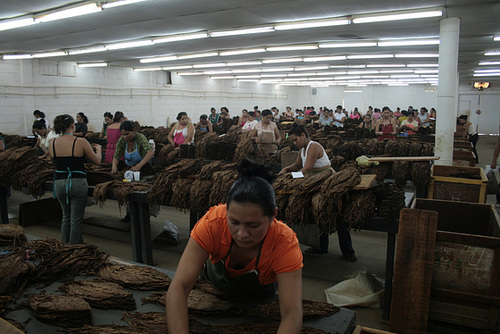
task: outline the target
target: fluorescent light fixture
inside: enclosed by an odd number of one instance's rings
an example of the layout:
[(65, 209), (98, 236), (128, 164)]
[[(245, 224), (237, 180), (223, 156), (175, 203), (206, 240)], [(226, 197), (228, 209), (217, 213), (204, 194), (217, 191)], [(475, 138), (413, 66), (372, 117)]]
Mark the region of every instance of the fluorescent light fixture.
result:
[(204, 71), (203, 73), (206, 75), (212, 75), (225, 74), (229, 74), (233, 73), (229, 70), (216, 70), (214, 71)]
[(368, 85), (364, 84), (348, 83), (347, 86), (350, 87), (365, 87)]
[(226, 63), (227, 66), (251, 66), (260, 65), (263, 63), (260, 61), (245, 61), (243, 62), (238, 62), (230, 63)]
[(220, 67), (224, 67), (227, 65), (224, 63), (207, 63), (205, 64), (195, 64), (191, 66), (194, 68), (207, 68)]
[(266, 49), (264, 48), (255, 48), (253, 49), (244, 49), (238, 50), (222, 51), (218, 54), (221, 56), (230, 56), (235, 55), (250, 54), (257, 53), (266, 52)]
[(181, 55), (177, 56), (177, 59), (187, 59), (198, 58), (209, 57), (218, 56), (218, 52), (203, 52), (205, 53), (200, 53)]
[(138, 72), (153, 71), (159, 71), (163, 69), (160, 67), (152, 67), (150, 68), (134, 68), (134, 71)]
[(419, 78), (419, 75), (403, 74), (401, 75), (390, 75), (390, 78)]
[(405, 67), (405, 64), (367, 64), (366, 67), (371, 68), (394, 68)]
[(377, 42), (333, 42), (331, 43), (323, 43), (319, 44), (319, 48), (340, 48), (359, 47), (372, 47), (377, 46)]
[(396, 87), (399, 86), (409, 86), (409, 84), (407, 83), (390, 83), (386, 85), (389, 86)]
[(295, 81), (293, 82), (298, 81), (296, 82), (301, 81), (305, 81), (308, 79), (305, 77), (295, 77), (293, 78), (285, 78), (284, 81)]
[(441, 42), (440, 41), (439, 39), (419, 39), (411, 40), (406, 39), (402, 40), (384, 41), (379, 41), (378, 44), (379, 47), (383, 47), (402, 46), (411, 46), (432, 45), (437, 45)]
[(500, 72), (500, 69), (496, 68), (498, 69), (478, 69), (474, 70), (474, 73), (483, 73), (496, 72)]
[(35, 18), (35, 22), (47, 22), (79, 16), (88, 14), (95, 13), (102, 11), (102, 8), (100, 7), (94, 2), (89, 4), (68, 9), (58, 11)]
[(500, 51), (494, 51), (490, 52), (485, 52), (484, 55), (487, 56), (500, 56)]
[(294, 51), (307, 50), (311, 50), (318, 49), (318, 46), (309, 44), (310, 45), (295, 45), (283, 46), (267, 47), (266, 50), (271, 52), (276, 51)]
[(179, 34), (168, 36), (161, 37), (153, 39), (153, 43), (155, 44), (166, 43), (170, 42), (181, 41), (197, 39), (208, 38), (208, 33), (206, 32), (197, 32), (199, 33)]
[(347, 59), (346, 56), (323, 56), (319, 57), (309, 57), (303, 58), (303, 61), (306, 62), (315, 62), (328, 61), (345, 60)]
[(344, 71), (328, 71), (326, 72), (319, 72), (316, 74), (320, 76), (323, 75), (345, 75), (348, 73)]
[(423, 78), (438, 78), (439, 76), (440, 75), (430, 74), (421, 74), (423, 75), (419, 75)]
[(319, 66), (303, 67), (295, 67), (294, 70), (297, 71), (311, 71), (322, 70), (329, 69), (329, 66), (325, 66), (327, 65), (323, 66)]
[(25, 19), (21, 19), (8, 21), (0, 22), (0, 31), (18, 28), (21, 27), (32, 25), (39, 22), (35, 22), (33, 18), (27, 18)]
[(124, 42), (120, 43), (116, 43), (105, 45), (106, 49), (111, 50), (115, 50), (127, 48), (131, 48), (145, 46), (152, 45), (154, 44), (152, 40), (141, 40), (143, 41)]
[(36, 53), (32, 54), (32, 57), (35, 58), (42, 58), (51, 57), (66, 56), (67, 54), (66, 52), (62, 51), (56, 51), (54, 52)]
[(105, 67), (109, 65), (105, 62), (100, 62), (102, 63), (84, 63), (78, 64), (78, 67), (82, 68), (93, 67)]
[(4, 55), (1, 57), (5, 60), (25, 59), (30, 59), (34, 57), (30, 54), (12, 54), (10, 55)]
[(500, 65), (500, 61), (490, 61), (488, 62), (481, 62), (477, 65), (484, 66), (499, 65)]
[(372, 70), (373, 71), (367, 70), (363, 70), (365, 71), (348, 71), (347, 74), (350, 75), (356, 75), (373, 74), (378, 74), (379, 72), (380, 71)]
[(392, 58), (395, 56), (392, 54), (364, 54), (362, 55), (349, 55), (348, 54), (347, 59), (371, 59), (388, 58)]
[(387, 75), (362, 75), (362, 78), (365, 79), (382, 79), (389, 78), (389, 76)]
[(398, 58), (435, 58), (439, 57), (439, 54), (395, 54), (395, 57)]
[[(262, 73), (261, 78), (279, 78), (287, 77), (287, 74), (263, 74)], [(275, 79), (277, 80), (278, 80), (278, 79)], [(280, 80), (281, 80), (280, 78), (279, 81)]]
[(148, 0), (122, 0), (120, 1), (108, 2), (102, 5), (102, 8), (106, 9), (120, 6), (132, 4), (140, 2), (146, 1)]
[(473, 76), (476, 77), (483, 77), (487, 76), (485, 77), (494, 76), (500, 76), (500, 71), (498, 72), (482, 73), (474, 73)]
[(245, 75), (241, 76), (235, 76), (236, 79), (256, 79), (260, 78), (260, 75)]
[(75, 55), (91, 53), (107, 51), (107, 49), (103, 46), (96, 46), (98, 47), (93, 47), (81, 49), (69, 50), (68, 53), (70, 55)]
[(225, 79), (234, 79), (234, 76), (211, 76), (210, 79), (216, 79), (214, 80)]
[(403, 69), (405, 70), (401, 69), (403, 70), (381, 70), (380, 73), (383, 74), (401, 73), (414, 73), (414, 70), (408, 69), (409, 70)]
[(278, 63), (282, 63), (297, 62), (301, 62), (302, 60), (302, 58), (278, 58), (274, 59), (266, 59), (261, 62), (265, 64)]
[(440, 10), (436, 10), (432, 11), (413, 12), (394, 14), (380, 15), (368, 16), (355, 18), (351, 21), (355, 24), (363, 23), (382, 22), (400, 20), (405, 20), (423, 18), (435, 17), (442, 16), (443, 12)]
[(191, 76), (200, 75), (204, 75), (204, 73), (202, 72), (178, 72), (177, 74), (181, 76)]
[(414, 73), (417, 74), (430, 74), (439, 73), (439, 70), (435, 69), (437, 70), (427, 69), (429, 70), (415, 70)]
[(237, 70), (233, 70), (230, 72), (235, 73), (259, 73), (263, 70), (259, 69), (235, 69)]
[(312, 76), (317, 75), (313, 72), (308, 72), (310, 73), (292, 73), (288, 74), (289, 77), (300, 76)]
[(500, 35), (498, 36), (494, 36), (494, 41), (500, 41)]
[(312, 20), (302, 21), (298, 21), (276, 24), (274, 27), (275, 30), (284, 30), (303, 29), (310, 28), (325, 27), (332, 26), (345, 25), (350, 24), (350, 20), (343, 18), (335, 18), (331, 19)]
[(194, 67), (191, 65), (185, 65), (183, 66), (176, 66), (166, 67), (162, 67), (162, 70), (170, 71), (179, 70), (190, 69)]
[(261, 82), (257, 79), (239, 79), (236, 81), (243, 82)]
[[(344, 90), (344, 93), (361, 93), (364, 91), (360, 90)], [(350, 86), (349, 84), (348, 86)]]
[(357, 79), (361, 79), (361, 76), (338, 76), (333, 78), (335, 79), (333, 80), (342, 80)]
[(209, 33), (210, 37), (222, 37), (227, 36), (242, 35), (260, 33), (273, 32), (274, 28), (271, 26), (264, 26), (266, 27), (249, 28), (232, 30), (218, 31), (214, 31)]
[(407, 64), (407, 67), (439, 67), (439, 64)]
[(329, 80), (333, 80), (333, 77), (323, 77), (319, 78), (309, 78), (306, 80), (321, 80), (325, 81)]
[(140, 59), (140, 63), (148, 63), (159, 62), (168, 61), (177, 60), (177, 56), (161, 56), (163, 57), (158, 57), (150, 58)]
[(366, 65), (331, 65), (328, 67), (333, 68), (366, 68)]
[(287, 68), (264, 68), (263, 67), (262, 72), (271, 72), (286, 71), (284, 72), (288, 71), (292, 71), (295, 69), (291, 67)]

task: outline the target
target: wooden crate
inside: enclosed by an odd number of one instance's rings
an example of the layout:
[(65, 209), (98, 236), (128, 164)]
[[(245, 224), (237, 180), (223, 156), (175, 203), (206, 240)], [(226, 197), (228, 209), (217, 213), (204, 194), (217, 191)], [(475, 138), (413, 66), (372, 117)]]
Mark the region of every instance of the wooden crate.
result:
[[(483, 169), (479, 167), (453, 166), (440, 165), (433, 165), (431, 171), (431, 179), (428, 194), (428, 198), (433, 199), (450, 200), (464, 202), (485, 203), (486, 201), (488, 180)], [(466, 175), (474, 176), (476, 178), (465, 178)]]
[(462, 150), (471, 151), (473, 150), (473, 146), (471, 142), (467, 140), (468, 141), (461, 141), (455, 140), (453, 146), (454, 150)]
[(474, 167), (476, 163), (476, 157), (474, 153), (472, 151), (468, 150), (465, 151), (461, 150), (455, 150), (454, 148), (453, 155), (453, 165), (458, 166), (465, 166)]
[(500, 220), (496, 210), (492, 205), (473, 203), (463, 203), (440, 200), (416, 199), (412, 206), (416, 209), (432, 210), (438, 212), (438, 228), (436, 234), (436, 241), (431, 289), (431, 298), (429, 312), (429, 319), (441, 322), (473, 328), (488, 332), (497, 333), (500, 329)]

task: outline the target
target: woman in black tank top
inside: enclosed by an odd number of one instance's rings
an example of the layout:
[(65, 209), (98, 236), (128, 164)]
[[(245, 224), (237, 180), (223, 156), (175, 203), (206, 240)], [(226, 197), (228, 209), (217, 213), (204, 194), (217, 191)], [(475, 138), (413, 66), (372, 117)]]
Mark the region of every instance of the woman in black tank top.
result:
[(49, 145), (49, 153), (55, 165), (54, 184), (54, 197), (58, 199), (62, 209), (62, 219), (61, 230), (62, 240), (64, 243), (75, 244), (83, 243), (81, 228), (88, 195), (88, 187), (84, 165), (86, 158), (94, 163), (99, 164), (101, 160), (101, 147), (94, 143), (95, 153), (89, 143), (84, 139), (79, 139), (74, 136), (75, 127), (73, 118), (68, 114), (57, 116), (54, 120), (54, 129), (61, 137), (53, 139)]

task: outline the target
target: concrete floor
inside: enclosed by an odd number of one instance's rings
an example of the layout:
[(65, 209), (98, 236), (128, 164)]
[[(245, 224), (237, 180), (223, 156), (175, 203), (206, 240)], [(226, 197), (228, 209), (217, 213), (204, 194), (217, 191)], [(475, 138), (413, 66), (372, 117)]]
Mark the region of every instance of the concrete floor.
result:
[[(324, 290), (344, 280), (354, 272), (366, 270), (383, 279), (385, 274), (385, 262), (387, 237), (385, 233), (361, 230), (351, 233), (358, 261), (354, 263), (343, 261), (336, 235), (330, 236), (330, 244), (329, 253), (324, 255), (304, 254), (303, 282), (303, 298), (319, 301), (326, 301)], [(128, 223), (118, 222), (125, 212), (124, 208), (120, 211), (116, 201), (107, 200), (103, 208), (94, 205), (86, 208), (85, 221), (83, 229), (85, 243), (96, 244), (104, 251), (114, 256), (133, 261), (130, 241), (130, 228)], [(164, 221), (171, 221), (179, 228), (180, 242), (179, 246), (171, 246), (154, 243), (153, 258), (158, 267), (174, 271), (187, 241), (189, 233), (189, 214), (169, 207), (162, 207), (158, 216), (151, 219), (152, 233), (153, 238), (162, 231)], [(356, 324), (377, 329), (387, 330), (387, 323), (381, 319), (382, 309), (374, 308), (354, 307), (356, 314)], [(59, 222), (54, 221), (25, 227), (26, 232), (37, 237), (49, 237), (60, 238)], [(497, 137), (481, 137), (478, 144), (478, 153), (480, 157), (480, 162), (477, 166), (483, 167), (490, 163)], [(12, 216), (11, 223), (16, 223), (20, 204), (31, 200), (31, 196), (18, 192), (13, 192), (12, 197), (8, 199), (9, 214)], [(494, 204), (496, 198), (492, 195), (488, 195), (488, 203)]]

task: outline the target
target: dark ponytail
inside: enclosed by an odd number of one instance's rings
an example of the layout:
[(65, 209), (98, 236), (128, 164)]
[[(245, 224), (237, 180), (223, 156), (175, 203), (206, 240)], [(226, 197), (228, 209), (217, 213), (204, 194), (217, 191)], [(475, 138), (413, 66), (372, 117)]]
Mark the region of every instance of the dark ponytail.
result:
[(46, 129), (46, 125), (44, 120), (38, 120), (34, 122), (32, 128), (33, 130), (37, 129), (38, 130)]
[(112, 120), (113, 119), (113, 115), (109, 112), (105, 112), (103, 116), (105, 119), (106, 117)]
[(240, 203), (249, 203), (257, 205), (261, 207), (264, 214), (269, 217), (273, 217), (276, 209), (276, 202), (274, 190), (272, 186), (275, 176), (270, 169), (265, 166), (246, 159), (243, 159), (238, 167), (239, 177), (233, 184), (230, 189), (227, 198), (227, 205), (228, 209), (232, 201)]
[(54, 120), (53, 129), (57, 134), (62, 134), (66, 132), (66, 130), (70, 128), (73, 123), (74, 125), (74, 120), (72, 116), (67, 114), (63, 114), (65, 115), (61, 115), (57, 116)]
[(82, 118), (84, 123), (87, 124), (88, 124), (88, 119), (86, 115), (82, 112), (79, 112), (78, 115)]

